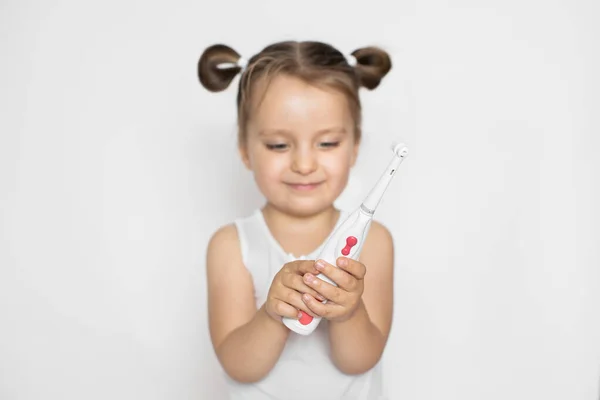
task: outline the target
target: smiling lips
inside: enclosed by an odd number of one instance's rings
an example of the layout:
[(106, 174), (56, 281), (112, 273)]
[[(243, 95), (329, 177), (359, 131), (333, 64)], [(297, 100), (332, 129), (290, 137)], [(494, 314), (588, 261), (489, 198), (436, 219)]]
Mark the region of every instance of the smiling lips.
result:
[(314, 183), (300, 184), (295, 184), (289, 183), (288, 185), (292, 188), (296, 190), (303, 191), (309, 191), (314, 189), (319, 186), (322, 182), (318, 182)]

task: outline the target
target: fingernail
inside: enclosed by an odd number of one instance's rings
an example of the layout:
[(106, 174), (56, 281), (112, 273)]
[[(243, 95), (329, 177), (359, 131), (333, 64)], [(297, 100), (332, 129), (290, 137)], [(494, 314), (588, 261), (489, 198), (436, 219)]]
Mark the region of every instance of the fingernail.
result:
[(298, 319), (302, 318), (303, 315), (301, 311), (298, 311), (297, 317)]
[(316, 298), (320, 301), (324, 301), (325, 299), (323, 296), (319, 295), (317, 295)]
[(323, 270), (325, 267), (325, 265), (323, 261), (321, 260), (317, 260), (315, 266), (316, 269), (319, 270)]
[(304, 301), (308, 301), (310, 300), (310, 296), (307, 294), (305, 294), (302, 296)]
[(312, 276), (313, 275), (308, 273), (304, 275), (305, 281), (308, 283), (312, 283), (314, 281), (314, 277)]
[(338, 265), (341, 266), (347, 266), (348, 262), (349, 261), (345, 258), (341, 257), (338, 260)]

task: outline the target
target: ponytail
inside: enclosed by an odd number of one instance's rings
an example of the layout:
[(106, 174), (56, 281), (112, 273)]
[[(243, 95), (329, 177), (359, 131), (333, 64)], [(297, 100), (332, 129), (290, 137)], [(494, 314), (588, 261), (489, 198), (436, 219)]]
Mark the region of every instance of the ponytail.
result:
[(387, 52), (376, 47), (366, 47), (358, 49), (351, 53), (356, 59), (356, 64), (354, 68), (361, 86), (365, 87), (370, 90), (377, 88), (383, 78), (390, 70), (392, 66), (391, 60)]
[(230, 47), (222, 44), (217, 44), (209, 47), (203, 52), (198, 62), (197, 71), (200, 82), (206, 89), (212, 92), (219, 92), (228, 88), (235, 76), (243, 70), (243, 59), (237, 52)]

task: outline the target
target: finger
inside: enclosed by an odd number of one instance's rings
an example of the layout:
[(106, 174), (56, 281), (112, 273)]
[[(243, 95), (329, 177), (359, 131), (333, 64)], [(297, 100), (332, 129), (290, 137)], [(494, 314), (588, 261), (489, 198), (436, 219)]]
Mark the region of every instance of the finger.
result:
[(304, 280), (308, 286), (309, 286), (328, 300), (338, 304), (344, 304), (344, 298), (347, 293), (344, 289), (337, 287), (311, 274), (307, 274), (304, 276)]
[[(347, 291), (353, 291), (356, 287), (357, 283), (356, 278), (344, 270), (328, 263), (323, 260), (318, 260), (315, 265), (319, 272), (326, 276), (341, 288)], [(324, 293), (320, 292), (322, 294), (327, 297)]]
[(282, 277), (281, 282), (284, 286), (297, 291), (297, 292), (310, 294), (321, 301), (325, 300), (325, 297), (324, 297), (305, 283), (302, 276), (293, 274), (287, 274)]
[(278, 316), (285, 317), (293, 319), (298, 319), (300, 316), (298, 309), (283, 301), (276, 299), (273, 305), (273, 310)]
[(334, 318), (336, 315), (336, 313), (340, 306), (335, 304), (329, 303), (324, 304), (308, 294), (304, 294), (302, 297), (303, 301), (311, 311), (312, 313), (317, 315), (323, 318)]
[(298, 260), (300, 261), (296, 261), (296, 265), (297, 271), (299, 275), (303, 275), (307, 273), (316, 274), (320, 272), (316, 269), (314, 260)]
[(350, 258), (344, 257), (339, 257), (336, 261), (337, 266), (353, 276), (355, 279), (362, 280), (366, 274), (366, 269), (365, 265), (358, 261)]
[[(314, 317), (316, 316), (312, 312), (302, 300), (302, 294), (292, 289), (284, 288), (277, 297), (277, 299), (291, 306), (296, 308), (295, 314), (298, 314), (298, 309), (303, 311)], [(296, 315), (295, 317), (297, 318), (300, 316)]]

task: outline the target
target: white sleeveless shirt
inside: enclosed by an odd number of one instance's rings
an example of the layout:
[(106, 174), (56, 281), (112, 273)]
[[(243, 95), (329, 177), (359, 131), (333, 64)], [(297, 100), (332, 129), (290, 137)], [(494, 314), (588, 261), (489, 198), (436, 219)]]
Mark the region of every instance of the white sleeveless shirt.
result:
[[(284, 348), (276, 364), (266, 377), (258, 382), (250, 384), (239, 383), (225, 374), (231, 400), (383, 400), (383, 395), (380, 363), (366, 373), (359, 375), (347, 375), (338, 370), (330, 359), (330, 348), (328, 340), (328, 320), (322, 319), (318, 327), (310, 335), (305, 336), (290, 332)], [(271, 233), (260, 209), (256, 209), (249, 217), (235, 219), (244, 264), (252, 276), (255, 292), (256, 307), (260, 308), (265, 302), (273, 278), (285, 263), (299, 259), (316, 259), (324, 243), (311, 253), (297, 257), (292, 254), (286, 253)], [(349, 214), (342, 210), (336, 228)]]

